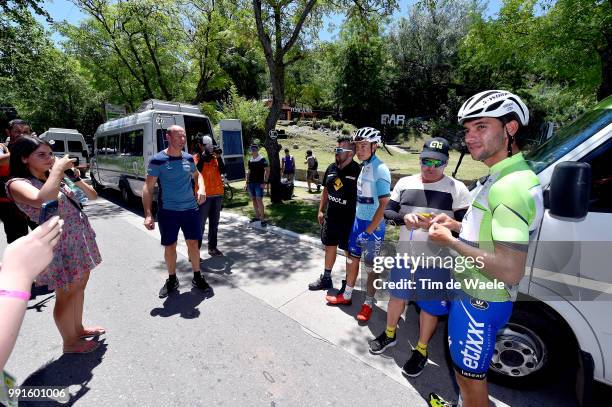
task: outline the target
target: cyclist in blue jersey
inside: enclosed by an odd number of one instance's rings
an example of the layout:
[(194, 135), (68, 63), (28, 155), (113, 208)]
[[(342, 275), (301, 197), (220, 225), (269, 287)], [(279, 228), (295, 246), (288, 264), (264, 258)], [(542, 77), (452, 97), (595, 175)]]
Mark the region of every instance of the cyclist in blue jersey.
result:
[[(472, 191), (472, 202), (461, 223), (444, 214), (434, 217), (429, 232), (430, 241), (455, 250), (459, 255), (455, 264), (454, 279), (461, 287), (449, 305), (448, 336), (449, 347), (460, 391), (460, 405), (472, 407), (488, 407), (487, 371), (494, 355), (497, 333), (509, 320), (518, 285), (524, 274), (529, 241), (541, 223), (543, 211), (542, 189), (537, 177), (530, 168), (520, 152), (517, 142), (521, 129), (528, 124), (530, 112), (518, 96), (506, 91), (490, 90), (478, 94), (465, 101), (458, 114), (458, 119), (465, 129), (465, 141), (473, 159), (484, 162), (489, 168), (489, 176)], [(433, 392), (429, 400), (430, 405), (438, 406), (450, 405)], [(452, 237), (451, 231), (459, 232), (459, 238)]]
[(372, 269), (373, 259), (377, 256), (384, 239), (385, 232), (384, 211), (390, 196), (391, 179), (389, 169), (375, 154), (378, 145), (381, 141), (380, 131), (370, 127), (358, 129), (353, 137), (356, 148), (356, 155), (361, 162), (362, 168), (357, 183), (357, 203), (355, 219), (349, 239), (349, 244), (346, 268), (346, 278), (340, 291), (335, 295), (325, 296), (329, 305), (350, 305), (352, 301), (352, 294), (359, 272), (359, 263), (363, 254), (365, 268), (367, 272), (366, 298), (359, 312), (356, 317), (358, 321), (367, 322), (371, 316), (375, 292), (374, 283), (376, 276)]

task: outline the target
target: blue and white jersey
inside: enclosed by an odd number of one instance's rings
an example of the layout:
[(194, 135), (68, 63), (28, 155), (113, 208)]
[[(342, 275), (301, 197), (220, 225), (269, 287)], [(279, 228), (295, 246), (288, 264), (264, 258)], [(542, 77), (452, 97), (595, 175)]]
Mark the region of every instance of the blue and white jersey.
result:
[(391, 185), (391, 178), (389, 169), (375, 154), (369, 160), (362, 162), (362, 168), (357, 183), (357, 199), (356, 218), (364, 220), (372, 220), (379, 205), (378, 198), (390, 197)]

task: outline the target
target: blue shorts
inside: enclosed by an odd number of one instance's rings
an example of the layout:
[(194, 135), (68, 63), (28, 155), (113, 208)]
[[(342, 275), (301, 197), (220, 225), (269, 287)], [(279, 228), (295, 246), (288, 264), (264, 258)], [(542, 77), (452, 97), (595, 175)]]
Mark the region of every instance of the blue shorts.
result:
[(185, 240), (202, 240), (202, 232), (199, 208), (182, 211), (173, 211), (160, 208), (157, 215), (159, 228), (161, 235), (161, 244), (164, 246), (170, 246), (177, 242), (179, 230), (182, 229)]
[(384, 221), (382, 221), (371, 236), (371, 239), (363, 247), (357, 244), (357, 237), (366, 230), (371, 221), (355, 218), (348, 243), (348, 251), (350, 256), (361, 258), (363, 252), (365, 252), (365, 262), (372, 265), (374, 257), (378, 256), (379, 253), (384, 240), (386, 226)]
[(449, 298), (446, 284), (450, 279), (450, 270), (442, 268), (423, 268), (419, 267), (414, 274), (410, 269), (392, 269), (390, 273), (389, 281), (396, 283), (408, 280), (414, 281), (414, 285), (411, 289), (405, 284), (399, 289), (394, 288), (389, 290), (390, 296), (406, 301), (415, 301), (420, 308), (432, 315), (438, 316), (448, 314), (448, 302)]
[(264, 189), (262, 188), (260, 183), (247, 183), (247, 189), (249, 194), (251, 198), (263, 198), (264, 194)]
[(511, 315), (513, 305), (512, 301), (498, 302), (491, 302), (473, 298), (460, 291), (459, 296), (449, 302), (448, 335), (449, 347), (454, 367), (457, 372), (467, 378), (479, 380), (485, 379), (495, 350), (497, 332), (506, 325)]

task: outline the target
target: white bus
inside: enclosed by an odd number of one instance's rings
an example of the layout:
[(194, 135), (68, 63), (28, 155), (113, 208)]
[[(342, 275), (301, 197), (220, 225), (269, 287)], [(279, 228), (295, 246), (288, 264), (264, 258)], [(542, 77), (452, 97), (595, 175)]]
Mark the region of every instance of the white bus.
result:
[(213, 136), (213, 130), (209, 119), (201, 112), (197, 106), (179, 103), (154, 100), (146, 100), (135, 113), (125, 117), (109, 121), (99, 126), (94, 136), (94, 153), (90, 166), (91, 177), (94, 187), (111, 188), (119, 190), (123, 199), (127, 202), (134, 196), (141, 196), (142, 189), (146, 175), (146, 169), (149, 161), (154, 154), (166, 148), (165, 129), (175, 124), (185, 128), (187, 137), (186, 152), (199, 134)]

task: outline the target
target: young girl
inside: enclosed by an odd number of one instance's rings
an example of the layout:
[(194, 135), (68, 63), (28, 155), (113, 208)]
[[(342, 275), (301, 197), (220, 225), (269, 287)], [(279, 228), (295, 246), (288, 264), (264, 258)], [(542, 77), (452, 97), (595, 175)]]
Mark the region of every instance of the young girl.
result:
[(65, 171), (77, 187), (83, 191), (89, 200), (97, 199), (97, 194), (94, 189), (82, 181), (77, 170), (73, 169), (74, 163), (68, 156), (55, 160), (49, 142), (34, 137), (26, 136), (15, 142), (11, 150), (10, 163), (10, 173), (11, 177), (6, 186), (7, 194), (32, 221), (39, 222), (41, 204), (50, 201), (57, 200), (59, 204), (59, 217), (65, 221), (59, 244), (55, 247), (52, 263), (36, 280), (36, 285), (46, 285), (57, 292), (54, 310), (54, 319), (63, 340), (63, 353), (90, 353), (100, 345), (97, 341), (88, 341), (84, 339), (106, 333), (102, 327), (85, 328), (82, 323), (84, 292), (91, 270), (101, 263), (101, 257), (95, 239), (95, 233), (74, 194), (64, 181)]

